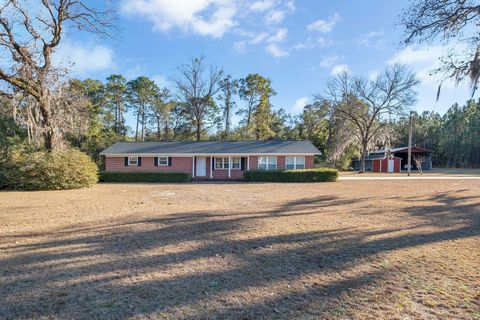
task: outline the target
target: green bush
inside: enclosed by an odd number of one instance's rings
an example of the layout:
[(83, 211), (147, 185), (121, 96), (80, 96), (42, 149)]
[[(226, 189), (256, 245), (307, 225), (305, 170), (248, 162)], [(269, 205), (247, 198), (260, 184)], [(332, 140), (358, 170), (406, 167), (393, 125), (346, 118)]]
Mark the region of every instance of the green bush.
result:
[(293, 170), (281, 171), (263, 171), (259, 170), (253, 171), (244, 171), (244, 180), (252, 182), (326, 182), (335, 181), (338, 177), (338, 170), (330, 168), (318, 168), (316, 169)]
[(189, 182), (191, 179), (191, 175), (187, 173), (175, 172), (100, 172), (100, 182), (146, 182), (169, 183), (174, 183)]
[(76, 149), (69, 148), (50, 152), (36, 151), (30, 151), (19, 149), (13, 150), (1, 164), (0, 173), (0, 187), (11, 189), (28, 190), (53, 190), (72, 189), (86, 187), (93, 185), (98, 181), (98, 169), (96, 165), (89, 156)]

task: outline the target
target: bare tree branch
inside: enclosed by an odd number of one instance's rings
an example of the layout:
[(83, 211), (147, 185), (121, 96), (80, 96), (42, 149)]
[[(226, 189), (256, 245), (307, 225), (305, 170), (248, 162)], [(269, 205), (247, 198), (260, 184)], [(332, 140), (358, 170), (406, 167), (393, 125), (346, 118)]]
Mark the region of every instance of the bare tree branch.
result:
[[(441, 59), (442, 66), (431, 72), (442, 74), (443, 80), (454, 79), (457, 85), (468, 78), (473, 96), (478, 86), (480, 75), (480, 33), (478, 27), (480, 23), (480, 4), (474, 0), (413, 0), (408, 9), (404, 10), (401, 20), (405, 33), (403, 43), (407, 45), (415, 43), (430, 43), (439, 39), (447, 44), (454, 40), (455, 46), (448, 54)], [(438, 88), (437, 99), (440, 94), (441, 83)]]
[(327, 99), (331, 102), (332, 110), (337, 116), (352, 124), (356, 129), (354, 133), (357, 137), (362, 149), (362, 171), (365, 171), (365, 159), (370, 144), (380, 133), (385, 126), (385, 116), (395, 116), (403, 114), (407, 107), (411, 106), (415, 101), (415, 93), (414, 89), (418, 82), (412, 73), (403, 66), (399, 65), (394, 65), (386, 70), (373, 81), (367, 81), (361, 78), (353, 78), (346, 72), (342, 73), (331, 80), (327, 86)]
[(41, 115), (42, 124), (45, 129), (45, 145), (50, 151), (61, 138), (55, 135), (60, 131), (56, 127), (52, 105), (55, 91), (59, 89), (59, 70), (52, 66), (52, 55), (56, 47), (60, 44), (64, 30), (68, 27), (102, 35), (106, 35), (114, 30), (112, 12), (108, 9), (100, 10), (87, 6), (82, 0), (41, 0), (41, 13), (33, 13), (28, 1), (16, 0), (5, 0), (4, 4), (0, 6), (0, 49), (8, 56), (10, 64), (7, 68), (0, 68), (0, 80), (9, 85), (33, 97)]
[(190, 124), (194, 127), (195, 131), (196, 140), (200, 141), (203, 133), (216, 123), (216, 119), (215, 114), (217, 110), (215, 103), (214, 98), (221, 88), (219, 84), (223, 76), (223, 71), (215, 66), (209, 66), (208, 73), (204, 64), (204, 57), (195, 58), (188, 64), (181, 65), (178, 69), (180, 74), (174, 81), (176, 86), (177, 96), (181, 102), (183, 114)]

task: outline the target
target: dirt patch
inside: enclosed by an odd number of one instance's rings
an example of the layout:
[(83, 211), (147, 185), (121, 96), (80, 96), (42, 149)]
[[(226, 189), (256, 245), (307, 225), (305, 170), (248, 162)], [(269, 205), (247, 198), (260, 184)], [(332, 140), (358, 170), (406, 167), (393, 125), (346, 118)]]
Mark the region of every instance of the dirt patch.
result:
[(174, 184), (101, 184), (89, 189), (51, 192), (0, 192), (0, 318), (63, 319), (67, 318), (90, 319), (152, 318), (171, 319), (316, 319), (320, 318), (359, 319), (480, 319), (480, 180), (346, 181), (321, 184), (248, 184), (244, 183)]

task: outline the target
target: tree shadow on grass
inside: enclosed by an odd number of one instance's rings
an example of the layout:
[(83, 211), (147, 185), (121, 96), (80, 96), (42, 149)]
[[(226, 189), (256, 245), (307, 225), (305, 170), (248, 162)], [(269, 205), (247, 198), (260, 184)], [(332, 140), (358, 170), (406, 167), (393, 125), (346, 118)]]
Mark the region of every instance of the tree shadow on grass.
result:
[[(406, 233), (390, 235), (403, 229), (399, 227), (379, 230), (360, 230), (354, 227), (282, 233), (264, 232), (252, 233), (252, 228), (261, 228), (287, 217), (302, 217), (321, 213), (320, 208), (336, 210), (338, 206), (359, 202), (363, 199), (341, 199), (331, 196), (309, 198), (285, 203), (269, 211), (247, 213), (243, 212), (197, 212), (179, 213), (148, 219), (129, 219), (106, 225), (95, 226), (87, 225), (52, 231), (31, 244), (9, 244), (1, 247), (6, 253), (0, 257), (0, 318), (125, 318), (137, 316), (163, 316), (173, 318), (286, 318), (301, 309), (314, 316), (315, 310), (308, 307), (313, 303), (324, 305), (326, 310), (344, 293), (381, 279), (387, 275), (385, 270), (378, 269), (338, 276), (369, 263), (381, 253), (443, 241), (480, 235), (478, 202), (463, 204), (466, 199), (456, 200), (454, 195), (444, 194), (427, 199), (428, 205), (406, 207), (405, 212), (424, 221), (422, 227), (429, 226), (442, 227), (445, 219), (462, 220), (453, 227), (429, 231), (412, 228)], [(2, 237), (10, 243), (33, 234)], [(250, 231), (251, 237), (241, 236)]]
[(441, 192), (428, 197), (412, 198), (407, 199), (411, 204), (404, 209), (411, 216), (422, 220), (429, 225), (440, 227), (456, 227), (459, 225), (475, 226), (480, 227), (480, 196), (461, 196), (460, 193), (466, 190), (458, 190), (454, 192)]
[[(276, 217), (304, 216), (310, 214), (317, 214), (319, 208), (334, 208), (342, 205), (346, 205), (360, 202), (366, 200), (362, 198), (350, 199), (339, 199), (338, 197), (330, 196), (320, 196), (312, 198), (306, 198), (287, 202), (272, 210), (258, 211), (249, 213), (223, 212), (210, 211), (206, 212), (198, 212), (176, 213), (156, 218), (139, 220), (134, 218), (129, 218), (99, 225), (93, 225), (89, 223), (85, 225), (76, 224), (70, 227), (64, 227), (56, 229), (50, 232), (31, 232), (5, 236), (0, 236), (0, 240), (4, 240), (16, 238), (22, 238), (55, 235), (55, 236), (73, 233), (79, 234), (91, 232), (108, 232), (111, 230), (120, 229), (148, 223), (154, 223), (178, 226), (181, 228), (185, 227), (184, 223), (193, 222), (195, 225), (206, 217), (211, 219), (216, 218), (228, 218), (228, 222), (239, 222), (251, 220), (258, 220)], [(5, 249), (9, 247), (0, 245), (0, 249)], [(22, 246), (14, 246), (19, 249)], [(133, 212), (132, 217), (136, 215)]]

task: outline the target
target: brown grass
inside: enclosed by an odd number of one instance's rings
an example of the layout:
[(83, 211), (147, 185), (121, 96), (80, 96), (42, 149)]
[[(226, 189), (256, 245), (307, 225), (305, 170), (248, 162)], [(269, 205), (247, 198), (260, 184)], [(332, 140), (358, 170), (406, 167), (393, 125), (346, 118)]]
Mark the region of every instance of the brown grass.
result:
[[(438, 168), (436, 167), (431, 170), (425, 171), (421, 175), (416, 169), (411, 171), (411, 177), (480, 177), (480, 169), (456, 168)], [(368, 171), (363, 173), (356, 171), (344, 171), (340, 172), (340, 177), (357, 177), (355, 176), (364, 177), (404, 177), (408, 176), (407, 170), (403, 170), (399, 173), (384, 173), (372, 172)]]
[(430, 319), (480, 319), (480, 180), (402, 181), (345, 181), (323, 184), (190, 184), (183, 185), (127, 184), (101, 184), (85, 190), (45, 192), (0, 192), (0, 318), (64, 319), (69, 318), (102, 319), (143, 318), (168, 319)]

